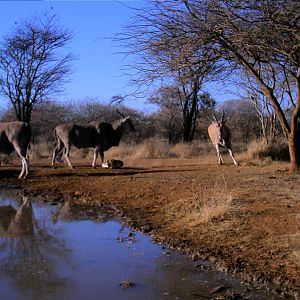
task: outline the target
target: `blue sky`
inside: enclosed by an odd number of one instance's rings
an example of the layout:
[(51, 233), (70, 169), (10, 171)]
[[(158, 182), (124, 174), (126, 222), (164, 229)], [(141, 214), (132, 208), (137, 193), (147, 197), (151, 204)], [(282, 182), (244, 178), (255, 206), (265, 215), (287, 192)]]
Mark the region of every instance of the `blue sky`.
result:
[[(128, 63), (122, 54), (116, 54), (121, 50), (116, 43), (111, 40), (114, 34), (121, 32), (124, 25), (133, 15), (133, 11), (129, 7), (139, 7), (143, 5), (143, 1), (139, 0), (123, 1), (104, 1), (100, 0), (90, 1), (0, 1), (0, 18), (1, 22), (0, 33), (0, 39), (6, 34), (10, 32), (15, 23), (27, 18), (45, 13), (47, 10), (52, 12), (60, 19), (60, 25), (74, 33), (74, 37), (72, 41), (69, 45), (71, 52), (75, 54), (77, 58), (73, 63), (74, 72), (70, 77), (70, 82), (65, 85), (65, 90), (64, 94), (58, 95), (55, 100), (61, 101), (76, 100), (83, 100), (89, 97), (98, 99), (101, 101), (108, 101), (113, 95), (127, 95), (135, 89), (129, 85), (129, 78), (124, 75), (123, 67)], [(136, 99), (132, 97), (128, 97), (125, 104), (140, 110), (149, 111), (153, 108), (143, 104), (141, 99)], [(211, 90), (218, 103), (225, 98), (232, 98), (214, 85)], [(3, 97), (1, 101), (3, 104)]]

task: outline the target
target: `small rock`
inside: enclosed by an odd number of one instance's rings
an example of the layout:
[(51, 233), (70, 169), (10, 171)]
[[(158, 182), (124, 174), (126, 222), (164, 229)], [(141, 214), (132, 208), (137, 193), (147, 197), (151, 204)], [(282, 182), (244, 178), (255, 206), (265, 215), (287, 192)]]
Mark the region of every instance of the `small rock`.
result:
[(126, 288), (133, 287), (135, 285), (132, 281), (126, 280), (122, 280), (119, 285), (125, 289)]

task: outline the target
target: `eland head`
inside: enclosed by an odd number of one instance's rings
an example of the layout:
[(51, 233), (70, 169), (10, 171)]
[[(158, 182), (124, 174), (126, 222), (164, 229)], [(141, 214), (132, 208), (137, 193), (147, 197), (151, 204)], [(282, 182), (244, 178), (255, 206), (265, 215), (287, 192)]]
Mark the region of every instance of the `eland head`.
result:
[(130, 130), (134, 132), (135, 132), (135, 128), (133, 124), (132, 119), (131, 120), (130, 116), (127, 116), (123, 115), (118, 109), (116, 110), (117, 112), (123, 119), (119, 120), (119, 124), (120, 123), (124, 125), (127, 125)]

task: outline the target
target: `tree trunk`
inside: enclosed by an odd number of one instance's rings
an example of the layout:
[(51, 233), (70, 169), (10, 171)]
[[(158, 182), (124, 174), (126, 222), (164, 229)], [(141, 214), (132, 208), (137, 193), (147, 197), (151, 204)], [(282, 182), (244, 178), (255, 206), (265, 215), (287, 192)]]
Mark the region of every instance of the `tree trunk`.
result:
[(183, 138), (184, 142), (190, 142), (191, 128), (192, 122), (190, 113), (189, 113), (184, 117), (185, 119), (184, 118)]
[(184, 118), (183, 133), (183, 141), (189, 143), (193, 141), (194, 134), (195, 128), (194, 129), (195, 125), (194, 119), (196, 118), (196, 112), (193, 108), (193, 110), (189, 111)]
[[(261, 90), (266, 97), (271, 103), (284, 133), (287, 140), (288, 144), (290, 159), (290, 171), (294, 172), (299, 170), (300, 162), (300, 144), (299, 146), (300, 139), (299, 124), (300, 102), (300, 85), (298, 77), (296, 82), (297, 90), (297, 103), (291, 115), (291, 120), (289, 125), (285, 115), (278, 101), (273, 92), (273, 90), (263, 83), (263, 81), (257, 75), (257, 79), (260, 86)], [(300, 74), (300, 68), (299, 70), (299, 76)]]
[(293, 172), (298, 171), (300, 166), (300, 125), (299, 121), (300, 113), (300, 68), (299, 66), (296, 78), (297, 102), (291, 115), (291, 120), (290, 133), (288, 137), (288, 142), (290, 157), (290, 171)]
[(300, 163), (300, 159), (299, 142), (299, 138), (296, 138), (290, 137), (288, 141), (288, 145), (290, 157), (290, 171), (293, 172), (298, 171), (299, 169)]
[(190, 101), (192, 102), (190, 107), (189, 109), (189, 105), (186, 105), (186, 109), (183, 113), (184, 122), (183, 120), (183, 138), (184, 142), (190, 143), (193, 141), (196, 123), (196, 120), (198, 112), (198, 108), (197, 104), (198, 100), (198, 90), (196, 82), (194, 85), (194, 89), (192, 97), (185, 101)]
[(288, 137), (288, 145), (290, 157), (290, 171), (293, 172), (298, 171), (300, 166), (300, 132), (299, 128), (298, 111), (295, 111), (293, 115), (291, 117), (291, 131)]

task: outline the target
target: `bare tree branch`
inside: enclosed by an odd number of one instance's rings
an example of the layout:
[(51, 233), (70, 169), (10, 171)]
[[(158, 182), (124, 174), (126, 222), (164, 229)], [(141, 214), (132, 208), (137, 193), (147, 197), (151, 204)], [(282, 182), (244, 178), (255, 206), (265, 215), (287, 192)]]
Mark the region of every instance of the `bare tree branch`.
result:
[(24, 121), (29, 122), (33, 108), (39, 103), (46, 100), (52, 95), (63, 91), (63, 84), (71, 71), (70, 63), (75, 57), (70, 53), (64, 53), (63, 49), (68, 42), (72, 39), (72, 34), (58, 26), (56, 16), (50, 16), (46, 14), (43, 18), (25, 20), (22, 24), (17, 26), (11, 33), (5, 36), (0, 46), (0, 89), (1, 93), (8, 97), (14, 108), (18, 119)]

